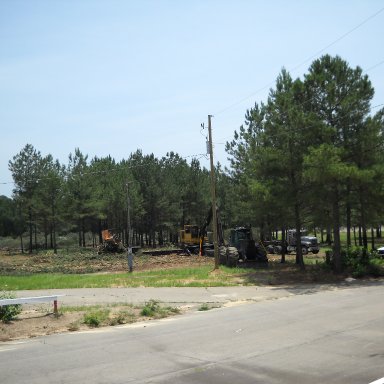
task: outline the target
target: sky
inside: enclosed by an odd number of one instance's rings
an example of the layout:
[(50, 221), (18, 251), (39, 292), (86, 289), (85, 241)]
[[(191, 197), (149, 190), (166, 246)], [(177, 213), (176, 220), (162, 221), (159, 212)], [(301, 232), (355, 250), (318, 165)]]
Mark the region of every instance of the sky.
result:
[(68, 155), (78, 149), (89, 158), (110, 156), (119, 162), (140, 148), (144, 155), (153, 153), (158, 159), (172, 151), (187, 159), (197, 158), (204, 167), (209, 168), (206, 145), (208, 115), (212, 115), (212, 128), (215, 163), (228, 164), (225, 145), (244, 122), (245, 112), (257, 103), (265, 102), (282, 68), (288, 70), (293, 78), (302, 78), (314, 60), (325, 54), (338, 55), (353, 68), (360, 66), (370, 79), (375, 90), (372, 113), (384, 102), (384, 0), (134, 0), (0, 0), (0, 195), (11, 197), (14, 186), (8, 164), (28, 143), (44, 156), (50, 154), (64, 165), (68, 164)]

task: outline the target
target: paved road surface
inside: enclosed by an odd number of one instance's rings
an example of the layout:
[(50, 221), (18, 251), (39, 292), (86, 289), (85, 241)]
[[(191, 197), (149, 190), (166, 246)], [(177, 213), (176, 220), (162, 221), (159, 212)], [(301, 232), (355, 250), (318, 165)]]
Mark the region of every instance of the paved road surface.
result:
[[(234, 384), (276, 383), (293, 384), (308, 383), (353, 384), (370, 383), (384, 376), (384, 297), (383, 282), (340, 289), (324, 290), (314, 289), (311, 294), (296, 294), (273, 300), (250, 301), (245, 305), (222, 308), (204, 312), (191, 312), (186, 315), (168, 319), (81, 333), (48, 336), (21, 342), (0, 343), (0, 363), (1, 381), (8, 384), (35, 383), (43, 384), (62, 383), (169, 383), (207, 383)], [(236, 292), (218, 289), (210, 292), (218, 301)], [(252, 298), (257, 297), (255, 288)]]
[(279, 299), (298, 295), (309, 294), (326, 290), (337, 290), (361, 286), (361, 282), (353, 279), (342, 284), (333, 285), (321, 284), (315, 285), (279, 286), (264, 287), (250, 286), (224, 287), (194, 288), (187, 287), (183, 288), (100, 288), (78, 289), (60, 289), (40, 290), (16, 291), (17, 297), (23, 297), (53, 295), (66, 295), (59, 299), (59, 304), (68, 305), (90, 305), (108, 303), (134, 303), (132, 304), (144, 303), (152, 299), (178, 306), (197, 306), (203, 303), (221, 304), (230, 303), (235, 303), (241, 301), (259, 302), (265, 300)]

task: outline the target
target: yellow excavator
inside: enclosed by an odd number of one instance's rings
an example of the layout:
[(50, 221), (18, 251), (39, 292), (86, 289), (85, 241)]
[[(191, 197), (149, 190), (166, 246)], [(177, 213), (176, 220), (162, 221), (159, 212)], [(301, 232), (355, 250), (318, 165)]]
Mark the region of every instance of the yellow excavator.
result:
[(202, 235), (202, 230), (199, 226), (195, 225), (184, 225), (184, 229), (180, 230), (180, 239), (181, 247), (191, 254), (196, 254), (201, 253), (201, 249), (203, 245), (208, 243), (208, 236), (205, 234)]
[(109, 229), (104, 229), (106, 230), (102, 230), (102, 237), (103, 243), (99, 245), (98, 250), (98, 254), (105, 253), (121, 253), (125, 251), (126, 250), (117, 234), (113, 233), (113, 231)]
[[(213, 241), (211, 232), (207, 232), (207, 228), (211, 222), (212, 218), (212, 209), (210, 209), (206, 218), (202, 226), (192, 225), (185, 225), (183, 230), (180, 231), (180, 239), (181, 247), (191, 254), (198, 254), (202, 255), (206, 254), (206, 250), (213, 250)], [(222, 232), (220, 229), (219, 233), (220, 243), (223, 243)]]

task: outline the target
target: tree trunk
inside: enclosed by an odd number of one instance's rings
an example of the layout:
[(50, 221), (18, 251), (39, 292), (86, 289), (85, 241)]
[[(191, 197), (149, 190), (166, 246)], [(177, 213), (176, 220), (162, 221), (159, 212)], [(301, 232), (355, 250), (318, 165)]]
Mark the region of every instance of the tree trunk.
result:
[[(51, 242), (53, 242), (54, 255), (55, 254), (57, 254), (57, 250), (56, 235), (56, 219), (55, 215), (56, 215), (55, 209), (55, 205), (53, 202), (51, 207), (52, 215), (52, 221), (51, 238)], [(52, 248), (52, 243), (51, 246)]]
[(360, 198), (360, 202), (361, 222), (363, 239), (363, 245), (364, 249), (368, 249), (367, 229), (366, 226), (366, 220), (365, 203), (363, 197), (363, 192), (362, 188), (359, 189)]
[(301, 224), (300, 213), (300, 209), (298, 201), (295, 204), (295, 217), (296, 237), (296, 264), (298, 264), (303, 271), (305, 268), (301, 244)]
[(162, 246), (164, 242), (163, 239), (164, 241), (163, 236), (163, 232), (161, 228), (160, 231), (158, 233), (158, 243), (161, 247)]
[[(34, 224), (34, 239), (35, 247), (36, 253), (38, 249), (37, 236), (37, 229), (36, 222)], [(34, 219), (36, 220), (36, 218)]]
[(56, 232), (56, 225), (54, 220), (53, 225), (53, 244), (54, 254), (57, 254), (57, 249)]
[(82, 243), (81, 231), (81, 227), (80, 222), (79, 220), (78, 229), (78, 244), (80, 248)]
[(84, 219), (82, 219), (82, 223), (81, 232), (82, 236), (81, 239), (82, 245), (80, 246), (84, 247), (86, 246), (85, 239), (85, 223)]
[(20, 244), (22, 255), (24, 252), (23, 237), (21, 233), (20, 236)]
[(53, 243), (53, 224), (51, 224), (50, 229), (49, 240), (50, 244), (49, 248), (52, 249), (54, 248)]
[(102, 244), (103, 240), (102, 239), (102, 231), (103, 227), (101, 219), (99, 219), (98, 224), (98, 238), (99, 244)]
[(326, 243), (330, 246), (332, 245), (332, 239), (331, 230), (331, 226), (329, 225), (327, 225)]
[(333, 253), (334, 269), (336, 273), (341, 273), (342, 271), (341, 247), (340, 240), (340, 223), (339, 200), (339, 195), (337, 185), (335, 185), (334, 190), (332, 206), (333, 212), (332, 211), (333, 217)]
[(44, 221), (44, 247), (46, 251), (48, 248), (48, 231), (49, 233), (48, 226), (48, 222), (45, 216)]
[(285, 263), (286, 245), (286, 240), (285, 229), (283, 226), (282, 231), (282, 238), (281, 242), (282, 248), (281, 259), (281, 263)]
[(29, 228), (29, 254), (32, 254), (33, 244), (33, 232), (32, 215), (32, 209), (30, 205), (28, 209)]
[(347, 233), (347, 247), (351, 247), (351, 205), (349, 201), (350, 190), (350, 186), (348, 183), (347, 196), (346, 215)]
[(375, 250), (375, 244), (374, 233), (374, 229), (375, 228), (371, 227), (371, 247), (372, 251)]

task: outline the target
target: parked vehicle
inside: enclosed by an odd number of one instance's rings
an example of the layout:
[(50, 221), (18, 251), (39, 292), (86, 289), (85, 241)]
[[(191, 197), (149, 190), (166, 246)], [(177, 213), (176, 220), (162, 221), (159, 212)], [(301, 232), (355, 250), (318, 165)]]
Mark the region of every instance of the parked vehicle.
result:
[[(281, 254), (284, 245), (286, 254), (297, 251), (296, 230), (288, 230), (287, 232), (286, 241), (285, 245), (279, 240), (264, 242), (268, 253), (277, 254)], [(320, 250), (317, 237), (312, 236), (308, 236), (307, 231), (303, 230), (300, 232), (302, 254), (304, 255), (310, 253), (317, 254)]]
[[(310, 253), (317, 254), (319, 251), (319, 246), (317, 238), (313, 236), (307, 236), (307, 231), (302, 230), (300, 234), (302, 254), (304, 255)], [(287, 230), (287, 253), (296, 252), (297, 245), (297, 241), (296, 230)]]

